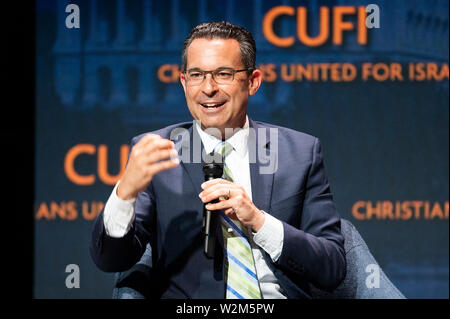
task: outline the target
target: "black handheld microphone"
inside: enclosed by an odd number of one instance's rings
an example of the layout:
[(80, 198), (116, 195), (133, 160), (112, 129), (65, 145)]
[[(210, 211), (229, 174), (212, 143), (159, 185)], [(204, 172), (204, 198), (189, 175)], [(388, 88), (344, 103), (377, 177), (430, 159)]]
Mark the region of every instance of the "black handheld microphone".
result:
[[(203, 219), (204, 245), (204, 251), (205, 255), (209, 258), (214, 258), (216, 236), (217, 214), (208, 210), (205, 208)], [(211, 162), (213, 163), (205, 163), (203, 167), (203, 171), (206, 182), (207, 181), (217, 178), (221, 178), (223, 174), (223, 163)], [(219, 201), (215, 200), (210, 203), (215, 203)]]

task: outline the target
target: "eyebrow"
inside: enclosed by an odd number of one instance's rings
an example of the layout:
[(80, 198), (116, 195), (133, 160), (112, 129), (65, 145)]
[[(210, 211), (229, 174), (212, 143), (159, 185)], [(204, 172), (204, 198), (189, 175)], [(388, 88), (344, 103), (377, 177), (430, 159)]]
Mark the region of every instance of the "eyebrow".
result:
[[(221, 70), (236, 69), (232, 67), (227, 67), (223, 66), (218, 68), (217, 68), (213, 70), (209, 70), (212, 71)], [(196, 67), (193, 68), (191, 68), (187, 70), (188, 72), (191, 71), (206, 71)]]

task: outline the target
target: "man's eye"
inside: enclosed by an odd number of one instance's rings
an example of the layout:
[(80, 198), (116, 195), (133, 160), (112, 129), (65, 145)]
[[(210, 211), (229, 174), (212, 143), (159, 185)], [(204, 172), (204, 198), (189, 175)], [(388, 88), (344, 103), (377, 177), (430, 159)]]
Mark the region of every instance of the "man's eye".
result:
[(192, 73), (191, 74), (190, 72), (189, 77), (196, 79), (194, 78), (198, 78), (202, 77), (202, 73), (198, 72), (194, 72)]
[(217, 73), (217, 76), (221, 78), (228, 78), (232, 76), (232, 73), (227, 71), (221, 71)]

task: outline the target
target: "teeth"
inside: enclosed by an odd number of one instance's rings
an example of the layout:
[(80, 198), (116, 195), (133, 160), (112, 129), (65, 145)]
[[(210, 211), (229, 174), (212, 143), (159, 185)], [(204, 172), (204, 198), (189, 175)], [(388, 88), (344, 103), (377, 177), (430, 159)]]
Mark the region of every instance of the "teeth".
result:
[(222, 105), (224, 103), (210, 103), (208, 104), (201, 104), (205, 107), (210, 108), (216, 108)]

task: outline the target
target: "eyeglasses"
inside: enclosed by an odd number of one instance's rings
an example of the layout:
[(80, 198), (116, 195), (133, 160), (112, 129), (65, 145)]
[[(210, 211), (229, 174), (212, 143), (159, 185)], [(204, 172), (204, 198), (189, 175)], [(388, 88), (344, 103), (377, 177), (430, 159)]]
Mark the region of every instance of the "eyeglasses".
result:
[(197, 69), (192, 69), (185, 72), (186, 79), (189, 85), (198, 85), (202, 84), (208, 73), (210, 73), (214, 81), (218, 84), (228, 84), (232, 83), (234, 79), (234, 75), (239, 72), (248, 71), (253, 69), (249, 68), (239, 70), (235, 70), (231, 68), (220, 68), (215, 70), (209, 71), (205, 71)]

